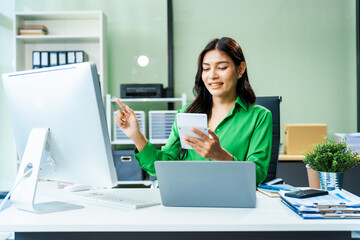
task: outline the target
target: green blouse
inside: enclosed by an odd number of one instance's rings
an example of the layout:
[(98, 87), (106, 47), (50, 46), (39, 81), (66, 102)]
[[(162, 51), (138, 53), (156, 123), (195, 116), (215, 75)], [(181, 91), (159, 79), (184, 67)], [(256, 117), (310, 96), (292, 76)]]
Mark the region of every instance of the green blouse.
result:
[[(253, 104), (247, 107), (238, 97), (232, 109), (224, 119), (219, 124), (216, 128), (215, 132), (219, 138), (221, 146), (234, 156), (234, 161), (253, 161), (256, 165), (256, 181), (259, 185), (266, 177), (271, 155), (272, 137), (272, 116), (270, 111), (259, 105)], [(156, 176), (154, 161), (176, 160), (177, 154), (181, 147), (180, 142), (173, 144), (179, 137), (176, 120), (174, 122), (171, 133), (166, 144), (159, 150), (153, 145), (149, 141), (143, 150), (139, 152), (135, 148), (135, 156), (140, 166), (152, 176)], [(202, 158), (195, 150), (189, 149), (185, 161), (209, 161), (209, 159)], [(188, 104), (177, 112), (184, 112), (189, 105)]]

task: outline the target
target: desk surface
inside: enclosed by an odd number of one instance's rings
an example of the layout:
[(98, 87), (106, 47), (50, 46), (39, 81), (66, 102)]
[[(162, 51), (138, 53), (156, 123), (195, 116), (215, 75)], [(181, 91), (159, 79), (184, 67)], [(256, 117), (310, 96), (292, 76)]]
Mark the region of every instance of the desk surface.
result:
[[(257, 192), (257, 208), (202, 208), (180, 207), (165, 207), (161, 205), (136, 210), (121, 208), (110, 208), (81, 203), (86, 208), (75, 210), (43, 214), (37, 214), (18, 210), (12, 207), (0, 212), (0, 231), (13, 232), (39, 232), (44, 231), (49, 232), (53, 231), (60, 232), (77, 232), (81, 231), (94, 232), (153, 231), (226, 231), (360, 231), (360, 219), (328, 220), (304, 220), (281, 203), (279, 199), (270, 198)], [(64, 190), (57, 189), (53, 183), (40, 183), (38, 194), (40, 201), (60, 200), (66, 201)], [(160, 197), (158, 189), (118, 189), (128, 195), (141, 194), (145, 197), (159, 199)]]

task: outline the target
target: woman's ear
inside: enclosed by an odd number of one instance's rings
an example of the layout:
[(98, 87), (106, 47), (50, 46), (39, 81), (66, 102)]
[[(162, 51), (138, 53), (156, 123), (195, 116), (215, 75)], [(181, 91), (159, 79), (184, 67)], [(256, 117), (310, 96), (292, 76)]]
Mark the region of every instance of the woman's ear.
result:
[(243, 60), (240, 64), (239, 69), (239, 74), (243, 75), (246, 69), (246, 64)]
[(238, 73), (240, 79), (241, 77), (245, 71), (246, 69), (246, 64), (243, 60), (240, 64), (240, 66), (238, 68)]

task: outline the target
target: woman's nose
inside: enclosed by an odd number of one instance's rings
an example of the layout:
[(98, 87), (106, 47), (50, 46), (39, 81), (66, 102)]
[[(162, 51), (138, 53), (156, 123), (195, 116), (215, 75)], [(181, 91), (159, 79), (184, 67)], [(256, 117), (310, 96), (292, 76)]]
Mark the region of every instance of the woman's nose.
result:
[(209, 72), (209, 78), (214, 79), (215, 77), (216, 79), (218, 75), (217, 74), (216, 69), (211, 69)]

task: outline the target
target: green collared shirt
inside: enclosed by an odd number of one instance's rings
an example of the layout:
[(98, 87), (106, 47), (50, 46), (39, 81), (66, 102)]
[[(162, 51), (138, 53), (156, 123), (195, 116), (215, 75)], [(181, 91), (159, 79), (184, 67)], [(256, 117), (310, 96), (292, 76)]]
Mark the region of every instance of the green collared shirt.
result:
[[(214, 131), (220, 139), (221, 146), (234, 156), (234, 161), (253, 161), (256, 165), (256, 181), (259, 185), (266, 177), (271, 155), (272, 135), (272, 116), (270, 111), (259, 105), (253, 104), (246, 106), (238, 96), (232, 109), (224, 119), (219, 124)], [(159, 150), (153, 145), (149, 141), (143, 150), (139, 152), (135, 148), (135, 157), (141, 167), (151, 175), (156, 176), (154, 164), (155, 161), (177, 160), (177, 154), (181, 147), (180, 142), (173, 143), (179, 138), (176, 120), (174, 122), (171, 133), (166, 144)], [(185, 161), (209, 161), (198, 154), (195, 150), (189, 149)], [(177, 112), (183, 113), (189, 105), (189, 103)]]

